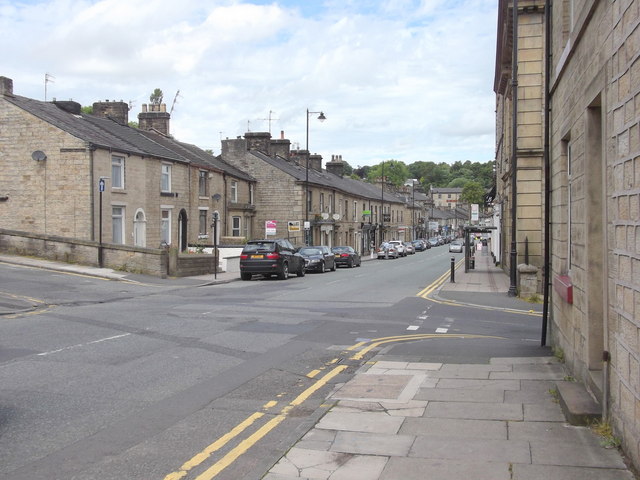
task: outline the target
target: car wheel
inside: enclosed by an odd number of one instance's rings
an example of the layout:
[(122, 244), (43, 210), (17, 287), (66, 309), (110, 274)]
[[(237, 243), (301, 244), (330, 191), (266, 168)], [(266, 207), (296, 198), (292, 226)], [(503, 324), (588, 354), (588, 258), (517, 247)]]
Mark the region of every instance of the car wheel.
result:
[(306, 269), (304, 265), (301, 265), (299, 269), (296, 273), (298, 277), (304, 277), (306, 273)]
[(347, 264), (348, 268), (352, 268), (354, 267), (354, 263), (353, 259), (349, 259)]
[(289, 270), (287, 262), (283, 263), (281, 270), (278, 275), (278, 278), (281, 280), (285, 280), (287, 279), (289, 275)]
[(244, 282), (245, 281), (251, 280), (252, 275), (249, 273), (241, 273), (241, 278)]
[(335, 273), (336, 269), (336, 265), (334, 260), (331, 270), (332, 271), (334, 271)]
[(325, 268), (326, 266), (324, 262), (322, 262), (320, 266), (320, 270), (319, 268), (320, 273), (325, 273), (326, 269)]

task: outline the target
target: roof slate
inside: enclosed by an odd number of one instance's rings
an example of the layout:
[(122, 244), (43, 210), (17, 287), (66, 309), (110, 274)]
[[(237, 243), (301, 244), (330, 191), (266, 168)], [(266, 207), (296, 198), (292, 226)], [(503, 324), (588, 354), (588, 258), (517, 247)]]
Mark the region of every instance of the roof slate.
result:
[(184, 163), (191, 163), (201, 167), (219, 170), (237, 178), (253, 181), (252, 177), (218, 158), (195, 146), (181, 142), (156, 132), (146, 131), (120, 124), (114, 120), (83, 113), (79, 114), (73, 114), (61, 109), (51, 102), (45, 102), (15, 95), (17, 96), (5, 96), (4, 99), (50, 124), (70, 134), (94, 147), (103, 148), (136, 155), (156, 157), (161, 160), (167, 160)]

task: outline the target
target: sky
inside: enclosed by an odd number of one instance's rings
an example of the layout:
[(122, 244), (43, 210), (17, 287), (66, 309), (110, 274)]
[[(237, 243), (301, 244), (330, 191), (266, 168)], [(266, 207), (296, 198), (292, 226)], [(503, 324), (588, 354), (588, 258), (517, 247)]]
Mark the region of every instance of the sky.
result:
[[(123, 100), (130, 104), (129, 120), (134, 122), (153, 91), (160, 87), (171, 116), (170, 133), (178, 140), (220, 153), (222, 139), (240, 136), (247, 132), (271, 132), (273, 138), (289, 138), (293, 148), (307, 148), (327, 161), (338, 154), (353, 167), (374, 165), (391, 158), (409, 165), (417, 161), (453, 163), (457, 161), (488, 162), (495, 158), (495, 96), (493, 91), (498, 0), (35, 0), (0, 0), (0, 44), (4, 46), (0, 74), (13, 80), (15, 94), (41, 100), (74, 100), (85, 106), (103, 100)], [(323, 111), (326, 121), (316, 119)]]

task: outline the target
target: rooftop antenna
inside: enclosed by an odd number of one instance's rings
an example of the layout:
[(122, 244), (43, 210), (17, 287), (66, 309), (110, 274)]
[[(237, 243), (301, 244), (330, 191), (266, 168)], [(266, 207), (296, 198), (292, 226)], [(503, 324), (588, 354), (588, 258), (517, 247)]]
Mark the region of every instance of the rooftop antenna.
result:
[(173, 100), (170, 110), (170, 115), (173, 111), (175, 106), (180, 95), (180, 90), (178, 89)]
[(45, 73), (44, 86), (44, 100), (46, 103), (47, 99), (47, 84), (50, 83), (55, 83), (54, 81), (55, 77), (52, 75), (48, 73)]
[(268, 131), (271, 135), (271, 124), (272, 120), (280, 120), (277, 118), (272, 118), (272, 113), (276, 113), (270, 110), (268, 118), (259, 119), (259, 120), (268, 121)]

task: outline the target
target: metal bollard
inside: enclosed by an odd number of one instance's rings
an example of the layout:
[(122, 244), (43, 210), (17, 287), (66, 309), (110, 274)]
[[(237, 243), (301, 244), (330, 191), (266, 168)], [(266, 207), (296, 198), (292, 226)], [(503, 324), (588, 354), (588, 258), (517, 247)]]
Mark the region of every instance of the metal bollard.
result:
[(470, 257), (470, 269), (475, 269), (475, 257), (471, 256), (473, 257)]
[(452, 256), (451, 259), (451, 266), (450, 279), (450, 283), (455, 283), (455, 257)]

